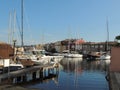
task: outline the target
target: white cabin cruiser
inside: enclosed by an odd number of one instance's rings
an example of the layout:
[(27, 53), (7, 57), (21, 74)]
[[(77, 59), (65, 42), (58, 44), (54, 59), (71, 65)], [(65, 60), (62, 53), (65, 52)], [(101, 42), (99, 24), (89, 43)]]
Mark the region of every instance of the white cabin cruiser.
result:
[(53, 63), (53, 60), (55, 64), (56, 63), (60, 62), (63, 58), (63, 56), (49, 56), (45, 55), (45, 50), (39, 50), (36, 49), (32, 50), (28, 52), (27, 52), (31, 60), (36, 64), (44, 64), (42, 65)]

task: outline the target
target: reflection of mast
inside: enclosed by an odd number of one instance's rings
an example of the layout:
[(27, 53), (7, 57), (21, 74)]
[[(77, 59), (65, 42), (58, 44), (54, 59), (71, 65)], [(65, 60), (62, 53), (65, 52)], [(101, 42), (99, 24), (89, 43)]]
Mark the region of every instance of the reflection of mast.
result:
[(75, 78), (74, 83), (76, 88), (77, 86), (78, 74), (78, 70), (77, 72), (78, 68), (78, 62), (77, 61), (79, 60), (76, 60), (75, 63)]
[(23, 41), (23, 0), (21, 0), (21, 44), (22, 48), (24, 44)]

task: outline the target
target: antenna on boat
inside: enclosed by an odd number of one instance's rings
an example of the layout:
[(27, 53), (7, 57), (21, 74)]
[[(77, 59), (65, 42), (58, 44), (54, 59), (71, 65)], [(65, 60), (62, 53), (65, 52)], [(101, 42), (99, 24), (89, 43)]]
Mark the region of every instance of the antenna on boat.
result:
[(22, 48), (24, 44), (23, 41), (23, 0), (21, 0), (21, 44)]

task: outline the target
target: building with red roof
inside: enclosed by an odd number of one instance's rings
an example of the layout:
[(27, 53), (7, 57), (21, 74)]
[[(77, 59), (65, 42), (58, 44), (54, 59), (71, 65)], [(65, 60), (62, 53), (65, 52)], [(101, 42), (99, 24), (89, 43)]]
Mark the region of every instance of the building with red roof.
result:
[(85, 39), (84, 41), (82, 37), (81, 39), (76, 40), (75, 43), (75, 44), (79, 45), (80, 44), (84, 44), (85, 43)]

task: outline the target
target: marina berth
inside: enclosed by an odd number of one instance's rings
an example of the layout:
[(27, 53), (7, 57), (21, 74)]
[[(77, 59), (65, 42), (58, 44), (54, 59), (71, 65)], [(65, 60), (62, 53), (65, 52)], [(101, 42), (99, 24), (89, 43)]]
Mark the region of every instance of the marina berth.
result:
[[(89, 74), (90, 72), (87, 72), (86, 68), (90, 71), (91, 71), (92, 68), (93, 70), (91, 73), (93, 73), (94, 76), (94, 72), (92, 72), (96, 69), (94, 68), (99, 69), (96, 67), (100, 67), (103, 68), (106, 64), (106, 62), (103, 62), (99, 60), (88, 62), (88, 61), (81, 58), (73, 58), (73, 56), (68, 58), (64, 58), (64, 56), (48, 55), (45, 54), (45, 50), (32, 48), (33, 49), (26, 49), (24, 48), (20, 50), (16, 49), (17, 51), (16, 53), (15, 51), (14, 60), (13, 58), (11, 62), (10, 60), (10, 64), (9, 68), (7, 68), (9, 72), (5, 72), (0, 75), (1, 81), (1, 83), (3, 83), (5, 79), (9, 76), (9, 83), (14, 83), (12, 84), (21, 83), (28, 83), (28, 86), (35, 81), (38, 83), (39, 83), (38, 80), (42, 80), (40, 81), (47, 79), (47, 80), (49, 84), (51, 81), (52, 80), (54, 80), (54, 75), (56, 78), (55, 77), (55, 82), (58, 86), (60, 83), (61, 82), (57, 79), (61, 78), (59, 72), (59, 70), (62, 74), (64, 78), (62, 79), (63, 81), (67, 74), (68, 72), (70, 75), (71, 76), (72, 74), (72, 79), (73, 77), (75, 83), (77, 83), (77, 78), (81, 78), (81, 74), (83, 78), (85, 72)], [(77, 55), (78, 54), (73, 52), (69, 54), (70, 55), (75, 54)], [(70, 84), (73, 80), (67, 79), (70, 80)], [(102, 73), (98, 70), (100, 72), (96, 74), (98, 74)], [(51, 80), (49, 82), (48, 80), (49, 78)], [(94, 66), (90, 68), (89, 66), (93, 66), (92, 65)], [(63, 87), (64, 87), (64, 85), (60, 86)], [(67, 52), (66, 55), (69, 55), (68, 54)], [(67, 76), (68, 78), (69, 76), (69, 75)], [(79, 79), (78, 81), (80, 82)], [(104, 59), (103, 61), (105, 61)], [(66, 75), (64, 75), (65, 73)], [(17, 64), (14, 64), (15, 63)], [(80, 73), (80, 76), (79, 75)], [(104, 78), (104, 75), (103, 76)]]
[(60, 54), (59, 55), (70, 58), (82, 58), (84, 56), (81, 54), (76, 53), (78, 52), (71, 52), (68, 50), (64, 50), (66, 51), (62, 51), (64, 52)]
[[(120, 25), (120, 0), (0, 0), (0, 62), (0, 90), (120, 90)], [(110, 19), (110, 25), (109, 22), (109, 17)]]
[[(46, 51), (45, 50), (37, 49), (33, 48), (31, 51), (30, 49), (28, 50), (23, 52), (23, 54), (18, 56), (18, 59), (23, 59), (24, 58), (25, 60), (25, 58), (33, 62), (34, 62), (35, 65), (43, 65), (51, 63), (53, 63), (53, 60), (55, 64), (56, 63), (60, 62), (63, 58), (63, 56), (50, 56), (45, 54)], [(24, 60), (22, 60), (22, 61), (23, 61)]]

